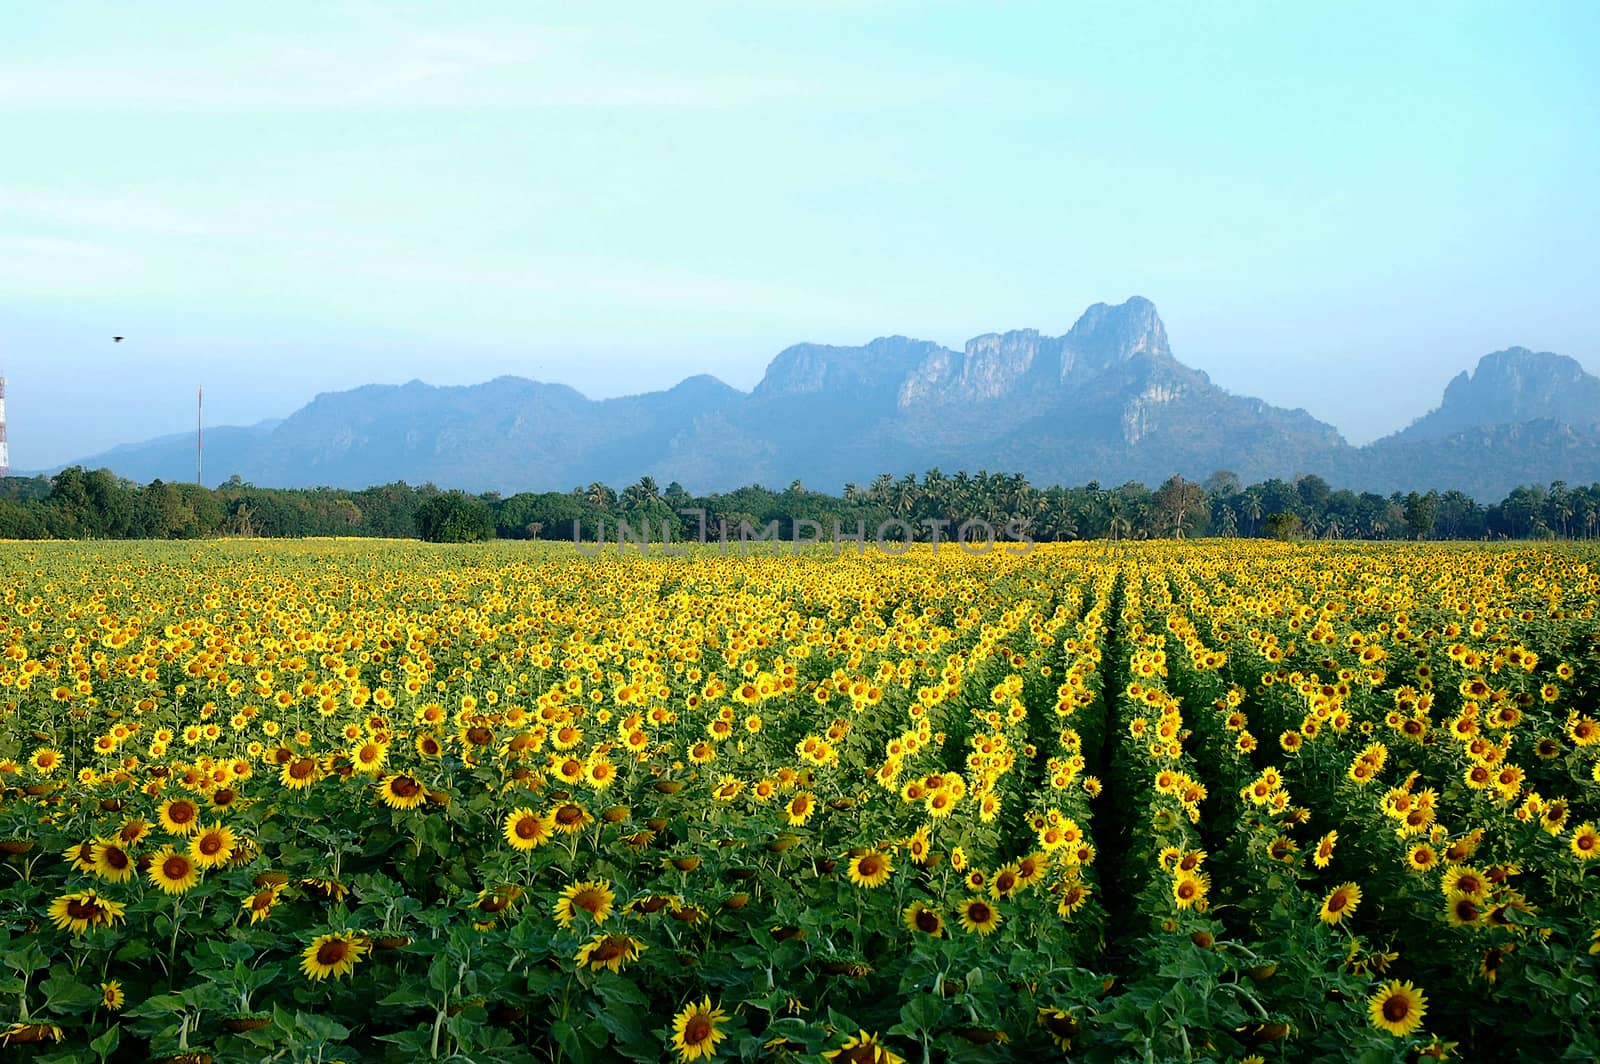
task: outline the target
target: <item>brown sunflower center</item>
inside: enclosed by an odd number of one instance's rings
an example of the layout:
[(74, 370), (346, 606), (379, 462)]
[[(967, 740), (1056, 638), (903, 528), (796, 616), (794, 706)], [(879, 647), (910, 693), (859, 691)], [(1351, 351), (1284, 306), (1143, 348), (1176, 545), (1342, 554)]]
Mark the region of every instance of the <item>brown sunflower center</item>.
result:
[(214, 856), (223, 849), (223, 839), (219, 834), (209, 833), (200, 840), (198, 850), (206, 856)]
[(318, 950), (316, 956), (319, 963), (326, 966), (333, 966), (344, 960), (348, 954), (349, 950), (348, 944), (340, 939), (333, 939), (323, 944)]
[(102, 910), (93, 900), (72, 899), (66, 906), (67, 913), (75, 920), (83, 920), (92, 921), (98, 918)]
[(713, 1024), (708, 1017), (696, 1014), (686, 1023), (684, 1033), (684, 1041), (686, 1045), (697, 1045), (707, 1040), (713, 1031)]
[(869, 854), (861, 859), (858, 866), (859, 872), (863, 877), (871, 877), (880, 874), (883, 869), (883, 860), (879, 855)]
[(1382, 1013), (1386, 1020), (1395, 1023), (1402, 1021), (1410, 1014), (1410, 1004), (1407, 998), (1401, 995), (1392, 995), (1383, 1002)]
[(982, 902), (975, 902), (968, 908), (968, 917), (973, 923), (980, 924), (988, 922), (992, 915), (992, 911), (988, 905)]
[(596, 962), (608, 962), (626, 955), (627, 949), (626, 942), (613, 936), (608, 936), (597, 946), (591, 954), (591, 959)]
[(560, 807), (555, 814), (555, 818), (558, 823), (569, 826), (581, 822), (583, 815), (583, 809), (576, 804), (568, 803)]
[(291, 778), (298, 780), (309, 779), (315, 770), (315, 762), (309, 758), (301, 758), (290, 767), (289, 772)]
[(191, 865), (187, 858), (175, 854), (166, 858), (161, 867), (162, 874), (167, 880), (177, 881), (185, 878), (191, 873)]
[(601, 893), (592, 889), (586, 889), (576, 894), (573, 899), (573, 905), (594, 915), (603, 907), (605, 900)]
[(939, 920), (937, 915), (931, 911), (924, 909), (918, 911), (915, 917), (915, 923), (919, 931), (930, 934), (935, 933), (939, 928)]
[(531, 816), (524, 816), (517, 821), (514, 829), (517, 836), (524, 840), (531, 840), (540, 836), (540, 827), (536, 819)]
[(115, 870), (120, 871), (128, 867), (130, 863), (128, 855), (118, 847), (108, 846), (102, 849), (102, 859), (107, 866)]
[(181, 801), (173, 804), (168, 811), (168, 816), (171, 821), (178, 824), (190, 822), (197, 816), (198, 810), (193, 804), (186, 801)]

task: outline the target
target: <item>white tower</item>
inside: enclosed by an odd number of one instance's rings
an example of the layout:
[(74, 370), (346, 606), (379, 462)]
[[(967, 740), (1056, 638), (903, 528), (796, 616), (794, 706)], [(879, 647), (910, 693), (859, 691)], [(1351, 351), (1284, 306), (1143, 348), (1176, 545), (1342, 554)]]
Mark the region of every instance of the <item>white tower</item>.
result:
[(10, 476), (9, 454), (6, 433), (5, 402), (5, 378), (0, 375), (0, 477), (6, 477)]

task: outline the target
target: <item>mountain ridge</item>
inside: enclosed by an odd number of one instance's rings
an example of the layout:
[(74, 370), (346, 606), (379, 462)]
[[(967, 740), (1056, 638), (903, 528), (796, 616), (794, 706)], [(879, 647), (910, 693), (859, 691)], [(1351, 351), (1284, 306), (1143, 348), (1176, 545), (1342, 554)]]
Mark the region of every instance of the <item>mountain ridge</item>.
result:
[[(855, 346), (802, 342), (779, 351), (749, 393), (698, 373), (665, 390), (594, 400), (566, 385), (507, 375), (471, 385), (375, 384), (321, 394), (277, 423), (207, 429), (207, 469), (272, 486), (305, 487), (429, 481), (474, 491), (563, 490), (584, 482), (626, 483), (646, 474), (702, 492), (798, 480), (830, 490), (886, 472), (896, 475), (937, 467), (1017, 471), (1043, 483), (1160, 481), (1175, 473), (1194, 479), (1227, 468), (1248, 481), (1313, 473), (1355, 489), (1391, 485), (1493, 494), (1535, 479), (1600, 480), (1600, 381), (1568, 357), (1516, 347), (1490, 354), (1447, 384), (1440, 405), (1391, 435), (1360, 448), (1305, 410), (1284, 408), (1216, 386), (1205, 372), (1178, 361), (1154, 303), (1137, 295), (1120, 304), (1094, 303), (1059, 337), (1030, 328), (979, 334), (958, 351), (935, 342), (892, 334)], [(194, 459), (181, 434), (128, 445), (76, 462), (186, 480)]]

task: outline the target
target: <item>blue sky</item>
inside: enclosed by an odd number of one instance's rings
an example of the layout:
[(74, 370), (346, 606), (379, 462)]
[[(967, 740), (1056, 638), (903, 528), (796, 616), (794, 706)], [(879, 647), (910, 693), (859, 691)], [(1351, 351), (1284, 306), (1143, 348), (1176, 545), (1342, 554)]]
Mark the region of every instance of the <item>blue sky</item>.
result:
[(1593, 188), (1600, 165), (1600, 79), (1590, 51), (1600, 32), (1600, 4), (1367, 5), (856, 2), (532, 4), (276, 3), (272, 6), (9, 0), (0, 11), (0, 368), (6, 375), (13, 465), (37, 468), (192, 425), (194, 386), (205, 383), (209, 423), (245, 423), (289, 413), (317, 393), (373, 382), (469, 383), (508, 373), (566, 382), (595, 397), (662, 387), (701, 370), (749, 388), (779, 349), (799, 340), (850, 343), (899, 332), (957, 346), (979, 332), (1029, 326), (1059, 334), (1091, 303), (1142, 294), (1157, 302), (1178, 356), (1230, 389), (1313, 412), (1359, 442), (1398, 428), (1436, 403), (1446, 381), (1486, 352), (1515, 344), (1563, 352), (1600, 371), (1600, 232)]

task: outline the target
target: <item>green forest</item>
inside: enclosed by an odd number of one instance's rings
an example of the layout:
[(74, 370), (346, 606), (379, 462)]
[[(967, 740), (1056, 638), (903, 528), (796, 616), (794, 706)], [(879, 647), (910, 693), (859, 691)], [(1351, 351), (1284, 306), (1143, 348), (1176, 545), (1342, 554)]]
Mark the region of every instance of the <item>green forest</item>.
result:
[[(1037, 541), (1218, 537), (1337, 539), (1593, 539), (1600, 535), (1600, 486), (1521, 486), (1496, 503), (1483, 504), (1458, 491), (1382, 495), (1334, 489), (1317, 475), (1243, 485), (1232, 472), (1218, 471), (1199, 483), (1174, 477), (1153, 489), (1142, 484), (1037, 487), (1020, 475), (930, 471), (921, 477), (880, 475), (867, 485), (848, 484), (841, 495), (809, 490), (797, 481), (781, 491), (755, 486), (704, 496), (645, 477), (619, 491), (599, 482), (565, 492), (474, 495), (402, 482), (358, 490), (261, 488), (234, 478), (214, 488), (156, 480), (142, 486), (101, 470), (70, 467), (50, 477), (0, 478), (0, 539), (93, 539), (344, 536), (406, 538), (458, 542), (494, 539), (572, 540), (576, 528), (585, 540), (616, 537), (620, 522), (652, 539), (716, 539), (724, 525), (734, 540), (743, 526), (791, 541), (799, 521), (802, 537), (815, 537), (814, 521), (829, 538), (835, 522), (848, 533), (864, 527), (869, 535), (886, 522), (904, 522), (921, 541), (931, 537), (938, 522), (982, 521), (1001, 533), (1009, 523)], [(896, 526), (891, 536), (906, 538), (906, 527)]]

